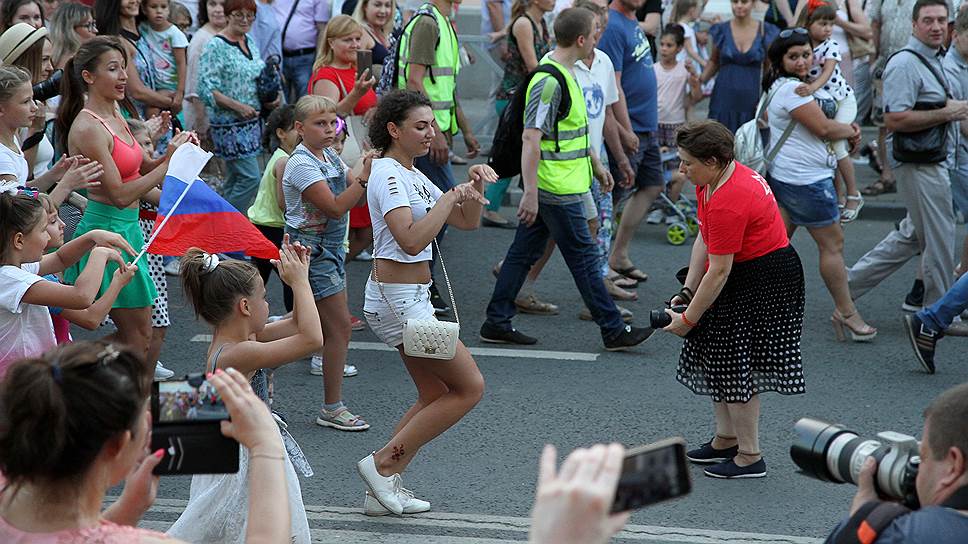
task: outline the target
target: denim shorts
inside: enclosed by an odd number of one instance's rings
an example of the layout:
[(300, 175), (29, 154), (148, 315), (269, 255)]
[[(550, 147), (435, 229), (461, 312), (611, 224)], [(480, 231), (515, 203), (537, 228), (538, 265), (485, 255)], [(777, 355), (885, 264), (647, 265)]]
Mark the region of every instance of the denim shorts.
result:
[(390, 347), (395, 348), (402, 344), (405, 324), (408, 319), (423, 320), (436, 319), (430, 299), (429, 289), (432, 284), (406, 284), (384, 283), (382, 294), (379, 284), (369, 277), (365, 286), (365, 296), (363, 315), (371, 329), (378, 338)]
[(806, 227), (823, 227), (839, 222), (840, 214), (837, 198), (833, 183), (833, 178), (829, 178), (807, 185), (794, 185), (782, 182), (769, 178), (769, 184), (773, 191), (776, 201), (781, 208), (786, 211), (791, 221), (794, 225)]
[(331, 247), (323, 244), (320, 235), (286, 228), (292, 243), (299, 242), (310, 249), (309, 281), (315, 301), (326, 298), (345, 290), (346, 285), (345, 276), (345, 246), (341, 243)]
[[(662, 173), (662, 163), (659, 149), (658, 132), (643, 132), (637, 134), (639, 142), (636, 152), (628, 156), (632, 169), (636, 172), (634, 190), (657, 186), (664, 186), (665, 182)], [(622, 177), (621, 172), (617, 165), (618, 161), (609, 158), (611, 172), (617, 183)]]

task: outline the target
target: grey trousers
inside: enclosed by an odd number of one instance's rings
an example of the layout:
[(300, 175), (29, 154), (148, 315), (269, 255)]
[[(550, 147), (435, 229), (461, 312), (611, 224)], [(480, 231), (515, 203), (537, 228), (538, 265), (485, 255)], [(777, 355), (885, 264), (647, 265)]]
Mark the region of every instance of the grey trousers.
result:
[(900, 195), (907, 207), (908, 215), (900, 222), (899, 229), (891, 232), (852, 267), (848, 271), (848, 283), (852, 298), (857, 299), (921, 252), (921, 270), (925, 287), (924, 302), (925, 307), (938, 300), (952, 285), (955, 262), (955, 222), (952, 204), (952, 196), (948, 170), (940, 165), (906, 163), (894, 169)]

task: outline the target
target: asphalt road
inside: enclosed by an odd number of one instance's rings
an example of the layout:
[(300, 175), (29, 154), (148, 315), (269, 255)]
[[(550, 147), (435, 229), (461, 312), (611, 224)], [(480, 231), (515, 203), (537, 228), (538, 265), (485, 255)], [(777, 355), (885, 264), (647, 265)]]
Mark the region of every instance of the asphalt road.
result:
[[(365, 433), (345, 433), (316, 426), (313, 421), (322, 397), (322, 379), (308, 374), (308, 360), (294, 362), (275, 372), (276, 407), (288, 416), (291, 431), (311, 460), (317, 475), (300, 481), (315, 537), (319, 542), (432, 542), (485, 543), (525, 539), (540, 450), (545, 443), (555, 443), (561, 452), (598, 442), (617, 441), (632, 446), (679, 434), (692, 446), (708, 439), (713, 432), (710, 402), (689, 392), (674, 379), (681, 340), (661, 332), (630, 353), (604, 353), (596, 325), (576, 319), (582, 302), (562, 260), (556, 255), (536, 286), (540, 297), (561, 305), (561, 315), (553, 317), (517, 316), (516, 327), (541, 339), (536, 347), (513, 351), (508, 347), (476, 358), (488, 384), (482, 403), (457, 426), (423, 449), (404, 476), (405, 485), (433, 503), (435, 513), (405, 520), (359, 516), (364, 490), (353, 463), (386, 441), (396, 421), (416, 395), (397, 354), (380, 349), (371, 331), (355, 332), (349, 360), (360, 368), (359, 376), (344, 380), (345, 399), (353, 411), (364, 416), (373, 427)], [(863, 433), (891, 430), (916, 434), (921, 426), (921, 413), (930, 399), (951, 385), (968, 381), (964, 339), (948, 337), (939, 343), (937, 375), (921, 373), (902, 330), (900, 305), (916, 270), (913, 261), (858, 303), (862, 312), (881, 332), (872, 344), (836, 343), (829, 319), (833, 306), (817, 271), (817, 248), (806, 233), (799, 232), (793, 240), (806, 269), (807, 299), (802, 342), (808, 393), (792, 397), (764, 395), (760, 442), (770, 471), (765, 480), (712, 481), (693, 466), (694, 493), (685, 498), (636, 512), (621, 541), (696, 542), (809, 542), (822, 537), (844, 515), (853, 492), (852, 486), (818, 482), (798, 474), (788, 454), (793, 423), (803, 415), (843, 422)], [(482, 347), (477, 335), (494, 282), (489, 270), (510, 244), (514, 231), (488, 228), (469, 232), (450, 230), (442, 246), (462, 317), (462, 340), (470, 347)], [(689, 246), (674, 247), (665, 242), (664, 227), (642, 225), (632, 248), (632, 258), (651, 278), (638, 289), (639, 301), (626, 305), (636, 313), (636, 323), (646, 323), (648, 311), (678, 289), (673, 273), (687, 262)], [(175, 277), (170, 289), (172, 322), (161, 360), (179, 374), (201, 371), (207, 344), (196, 336), (209, 332), (206, 324), (195, 321)], [(190, 478), (169, 476), (162, 481), (159, 502), (145, 520), (148, 526), (163, 528), (176, 518), (188, 495)], [(892, 222), (860, 220), (847, 229), (846, 258), (851, 264), (893, 227)], [(354, 262), (348, 266), (350, 308), (360, 316), (367, 263)], [(268, 286), (272, 313), (282, 313), (281, 289), (276, 278)]]

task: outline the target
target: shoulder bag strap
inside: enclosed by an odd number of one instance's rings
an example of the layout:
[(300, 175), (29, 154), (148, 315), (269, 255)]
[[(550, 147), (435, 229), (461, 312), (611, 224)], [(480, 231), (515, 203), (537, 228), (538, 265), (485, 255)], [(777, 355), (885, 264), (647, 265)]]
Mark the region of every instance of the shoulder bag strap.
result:
[[(439, 262), (444, 273), (446, 285), (451, 303), (454, 313), (456, 324), (460, 325), (459, 317), (453, 291), (439, 246), (435, 237), (433, 241), (434, 248), (437, 252)], [(373, 259), (373, 274), (383, 299), (399, 321), (400, 318), (391, 302), (385, 294), (383, 285), (378, 276), (377, 258)], [(401, 176), (401, 182), (404, 182), (403, 172), (400, 172)]]
[(905, 51), (912, 54), (933, 74), (936, 79), (942, 86), (945, 92), (946, 98), (953, 99), (952, 95), (945, 79), (929, 61), (921, 54), (909, 48), (904, 48), (897, 52)]
[[(765, 159), (767, 164), (771, 163), (790, 136), (791, 136), (792, 132), (798, 123), (795, 119), (791, 119), (777, 143), (768, 153)], [(779, 88), (773, 91), (778, 92)], [(772, 99), (771, 95), (770, 99)]]
[(285, 39), (288, 27), (293, 17), (299, 3), (299, 0), (294, 0), (292, 7), (283, 26), (281, 33), (281, 38), (280, 42), (284, 53), (285, 50)]

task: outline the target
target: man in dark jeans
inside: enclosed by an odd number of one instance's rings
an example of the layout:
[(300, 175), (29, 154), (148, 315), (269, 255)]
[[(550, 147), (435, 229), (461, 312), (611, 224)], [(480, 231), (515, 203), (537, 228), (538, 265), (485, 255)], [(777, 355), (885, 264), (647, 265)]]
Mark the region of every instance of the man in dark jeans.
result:
[[(538, 340), (515, 330), (510, 323), (516, 312), (515, 300), (531, 267), (545, 251), (549, 236), (555, 240), (586, 305), (600, 328), (606, 349), (611, 351), (625, 349), (645, 341), (654, 331), (650, 328), (635, 328), (624, 324), (620, 312), (607, 292), (600, 270), (597, 244), (590, 234), (581, 197), (590, 188), (593, 171), (606, 191), (611, 190), (612, 178), (589, 147), (588, 122), (584, 96), (572, 73), (574, 64), (590, 55), (595, 47), (592, 38), (597, 20), (590, 11), (580, 8), (569, 8), (560, 13), (553, 25), (558, 46), (540, 63), (550, 65), (559, 72), (566, 84), (564, 89), (552, 75), (541, 73), (533, 77), (527, 91), (521, 163), (525, 191), (518, 210), (519, 223), (515, 238), (504, 260), (487, 311), (487, 319), (480, 329), (481, 341), (492, 343), (535, 344)], [(568, 93), (571, 103), (567, 117), (556, 122), (556, 115), (563, 93)]]

